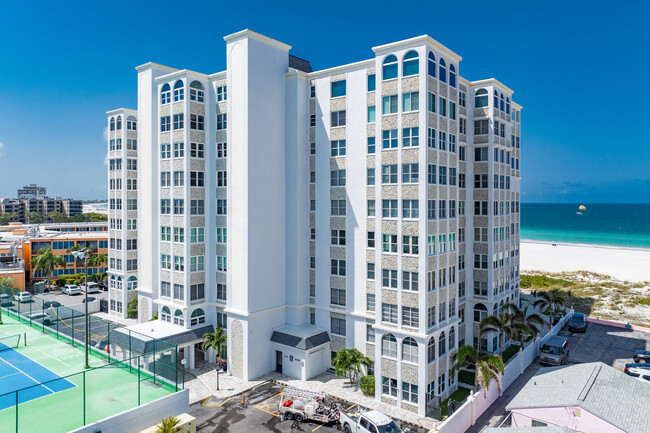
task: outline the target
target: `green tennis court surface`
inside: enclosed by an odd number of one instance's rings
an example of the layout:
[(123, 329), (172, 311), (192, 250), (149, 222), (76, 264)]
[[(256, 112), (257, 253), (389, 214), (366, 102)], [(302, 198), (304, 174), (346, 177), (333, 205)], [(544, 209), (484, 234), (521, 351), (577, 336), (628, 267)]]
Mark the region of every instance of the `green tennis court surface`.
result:
[(149, 402), (174, 392), (175, 388), (156, 380), (138, 368), (139, 360), (131, 365), (127, 363), (116, 363), (108, 364), (104, 358), (93, 354), (90, 357), (91, 370), (84, 370), (84, 354), (83, 347), (74, 347), (15, 319), (7, 314), (2, 314), (3, 323), (0, 327), (0, 338), (25, 333), (27, 345), (11, 349), (22, 357), (27, 357), (32, 364), (32, 371), (39, 365), (74, 385), (65, 389), (58, 389), (54, 392), (36, 396), (33, 388), (25, 388), (19, 391), (0, 389), (0, 398), (4, 401), (10, 398), (20, 403), (0, 410), (0, 433), (21, 433), (42, 432), (63, 433)]

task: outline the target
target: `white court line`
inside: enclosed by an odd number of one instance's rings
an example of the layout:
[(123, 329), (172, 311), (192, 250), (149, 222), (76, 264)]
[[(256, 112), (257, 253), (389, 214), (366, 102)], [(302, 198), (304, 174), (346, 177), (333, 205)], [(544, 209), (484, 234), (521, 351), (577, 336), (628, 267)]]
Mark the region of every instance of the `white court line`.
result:
[(73, 367), (73, 365), (67, 363), (58, 358), (59, 357), (52, 356), (49, 354), (41, 350), (34, 346), (29, 346), (29, 348), (38, 351), (49, 358), (54, 360), (68, 367)]
[(45, 385), (36, 380), (31, 376), (25, 372), (21, 369), (10, 363), (5, 359), (0, 359), (1, 360), (6, 364), (12, 367), (20, 372), (26, 376), (37, 384), (44, 387), (46, 389), (51, 393), (55, 393), (55, 391), (54, 391)]
[(18, 375), (21, 373), (10, 373), (12, 374), (8, 374), (4, 376), (0, 376), (0, 380), (1, 380), (8, 377), (16, 375)]

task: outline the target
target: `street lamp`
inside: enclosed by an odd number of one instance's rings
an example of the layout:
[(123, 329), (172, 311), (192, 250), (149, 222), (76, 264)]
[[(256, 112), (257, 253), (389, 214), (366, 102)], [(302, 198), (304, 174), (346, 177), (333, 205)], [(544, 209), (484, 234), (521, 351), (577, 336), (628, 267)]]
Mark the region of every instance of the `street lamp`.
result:
[(84, 292), (85, 300), (84, 298), (85, 310), (85, 368), (90, 368), (88, 359), (89, 353), (89, 330), (88, 301), (88, 294), (87, 271), (87, 255), (85, 250), (80, 250), (78, 251), (73, 251), (71, 252), (74, 257), (79, 260), (83, 260), (84, 264), (84, 271), (85, 279)]

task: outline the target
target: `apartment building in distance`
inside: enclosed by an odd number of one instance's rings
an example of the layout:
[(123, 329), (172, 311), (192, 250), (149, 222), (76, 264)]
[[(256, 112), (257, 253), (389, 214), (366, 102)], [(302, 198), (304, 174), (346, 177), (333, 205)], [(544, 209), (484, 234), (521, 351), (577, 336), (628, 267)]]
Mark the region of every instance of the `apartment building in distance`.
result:
[(138, 180), (138, 166), (137, 110), (118, 109), (108, 112), (108, 186), (109, 263), (108, 282), (109, 314), (126, 319), (128, 303), (137, 296), (136, 289), (138, 285)]
[[(137, 153), (132, 154), (137, 166), (137, 289), (141, 322), (158, 313), (158, 320), (178, 327), (178, 334), (215, 325), (228, 329), (228, 373), (249, 380), (273, 370), (306, 380), (328, 369), (338, 349), (356, 347), (373, 360), (377, 399), (421, 414), (457, 388), (457, 376), (451, 373), (451, 354), (462, 344), (472, 344), (484, 351), (498, 351), (498, 336), (478, 333), (479, 320), (519, 297), (520, 112), (510, 88), (495, 79), (470, 81), (460, 76), (461, 56), (425, 35), (376, 47), (368, 60), (314, 72), (309, 62), (290, 55), (290, 46), (246, 29), (226, 37), (227, 70), (210, 75), (149, 63), (138, 67), (138, 110), (109, 112), (109, 123), (118, 116), (137, 116)], [(110, 179), (126, 176), (129, 155), (121, 154)], [(122, 208), (122, 231), (127, 218)], [(109, 141), (120, 135), (111, 130)], [(110, 249), (111, 258), (122, 254)]]
[(0, 198), (0, 213), (15, 214), (17, 222), (27, 222), (26, 217), (28, 213), (35, 212), (42, 216), (47, 222), (48, 214), (54, 211), (59, 212), (68, 217), (83, 214), (82, 200), (64, 199), (60, 197), (54, 198), (47, 197), (46, 188), (32, 184), (28, 184), (17, 190), (17, 198)]

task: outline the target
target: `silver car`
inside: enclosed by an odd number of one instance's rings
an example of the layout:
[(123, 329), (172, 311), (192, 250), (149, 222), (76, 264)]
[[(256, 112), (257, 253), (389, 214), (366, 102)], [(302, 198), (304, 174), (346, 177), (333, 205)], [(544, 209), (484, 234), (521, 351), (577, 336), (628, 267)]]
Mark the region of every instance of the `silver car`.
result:
[(558, 336), (553, 336), (544, 341), (540, 349), (540, 355), (539, 359), (540, 363), (550, 365), (564, 365), (568, 360), (569, 355), (568, 342), (567, 338)]

